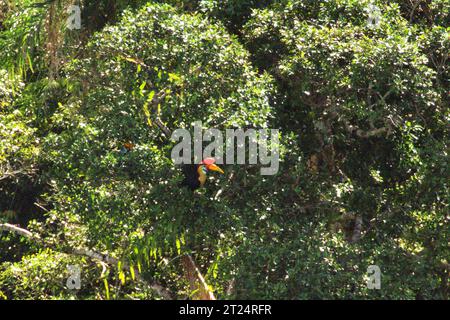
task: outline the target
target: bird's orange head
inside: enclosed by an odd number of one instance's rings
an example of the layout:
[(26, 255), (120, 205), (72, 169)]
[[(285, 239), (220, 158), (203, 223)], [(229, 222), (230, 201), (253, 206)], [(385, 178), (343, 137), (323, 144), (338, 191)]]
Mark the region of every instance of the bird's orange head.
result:
[(224, 174), (224, 172), (220, 167), (215, 164), (215, 159), (211, 157), (209, 158), (205, 158), (201, 163), (201, 165), (204, 165), (206, 169), (212, 171), (216, 171), (220, 173)]

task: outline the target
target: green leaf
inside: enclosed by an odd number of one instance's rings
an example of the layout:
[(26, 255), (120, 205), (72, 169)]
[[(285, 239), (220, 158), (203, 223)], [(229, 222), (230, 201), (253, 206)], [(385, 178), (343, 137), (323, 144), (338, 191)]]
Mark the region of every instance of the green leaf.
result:
[(140, 85), (139, 90), (139, 94), (142, 96), (144, 96), (144, 90), (146, 85), (146, 81), (145, 81)]
[(105, 279), (107, 278), (103, 279), (103, 282), (105, 287), (105, 291), (106, 299), (109, 300), (110, 300), (110, 296), (109, 285), (107, 279)]
[(179, 239), (176, 239), (176, 243), (177, 253), (180, 254), (181, 254), (181, 243)]
[(130, 272), (132, 280), (135, 280), (135, 273), (134, 266), (130, 265)]
[(119, 271), (119, 280), (121, 281), (122, 285), (125, 285), (126, 280), (125, 275), (126, 274), (122, 271)]
[(30, 69), (32, 72), (33, 74), (34, 72), (32, 61), (30, 56), (28, 52), (27, 51), (26, 55), (30, 68)]

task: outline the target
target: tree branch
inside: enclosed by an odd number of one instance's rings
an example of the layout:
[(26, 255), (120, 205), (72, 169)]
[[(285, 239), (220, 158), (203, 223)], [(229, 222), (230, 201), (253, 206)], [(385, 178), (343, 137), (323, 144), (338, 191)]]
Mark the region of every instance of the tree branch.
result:
[[(162, 122), (159, 116), (159, 114), (158, 113), (153, 121), (155, 121), (154, 122), (165, 135), (166, 135), (167, 139), (170, 139), (172, 134), (171, 130)], [(152, 106), (152, 108), (157, 108), (161, 101), (165, 98), (167, 94), (167, 90), (163, 89), (154, 96), (151, 102)]]
[(10, 172), (6, 172), (0, 177), (0, 181), (1, 181), (5, 179), (9, 179), (7, 178), (13, 177), (19, 174), (31, 174), (35, 172), (36, 171), (32, 170), (29, 172), (28, 172), (21, 170), (18, 170)]
[(6, 223), (4, 224), (0, 224), (0, 231), (7, 231), (21, 235), (28, 238), (35, 239), (39, 239), (39, 237), (37, 237), (29, 231), (25, 229)]
[(360, 129), (356, 127), (351, 125), (347, 122), (344, 122), (346, 130), (350, 133), (355, 133), (358, 137), (362, 138), (366, 138), (377, 137), (384, 135), (382, 134), (390, 135), (392, 131), (390, 126), (387, 126), (370, 130), (366, 131)]
[[(87, 257), (91, 259), (106, 263), (113, 266), (118, 266), (119, 260), (113, 257), (84, 248), (69, 248), (60, 252), (67, 254), (69, 254)], [(126, 263), (123, 263), (121, 269), (125, 271), (129, 271), (131, 267), (135, 271), (136, 279), (142, 283), (147, 285), (155, 292), (162, 297), (168, 300), (172, 300), (172, 293), (166, 288), (156, 282), (150, 283), (140, 277), (138, 270)], [(3, 223), (5, 224), (0, 224), (0, 231), (6, 231), (21, 235), (27, 238), (35, 241), (45, 246), (50, 247), (42, 241), (40, 236), (31, 232), (27, 230), (7, 223)]]
[(194, 292), (193, 299), (196, 300), (216, 300), (216, 299), (213, 293), (209, 288), (201, 273), (195, 263), (193, 259), (190, 255), (186, 255), (181, 258), (181, 260), (185, 274), (185, 276), (189, 282), (191, 290)]

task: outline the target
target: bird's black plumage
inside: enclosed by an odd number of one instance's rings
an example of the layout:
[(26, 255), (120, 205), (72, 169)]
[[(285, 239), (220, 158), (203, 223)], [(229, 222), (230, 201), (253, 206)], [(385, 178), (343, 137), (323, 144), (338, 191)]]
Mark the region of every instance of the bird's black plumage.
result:
[(196, 164), (185, 164), (182, 166), (182, 170), (184, 175), (184, 179), (181, 184), (183, 186), (187, 187), (192, 190), (196, 190), (196, 189), (200, 188), (201, 185), (199, 179), (198, 166), (200, 165)]

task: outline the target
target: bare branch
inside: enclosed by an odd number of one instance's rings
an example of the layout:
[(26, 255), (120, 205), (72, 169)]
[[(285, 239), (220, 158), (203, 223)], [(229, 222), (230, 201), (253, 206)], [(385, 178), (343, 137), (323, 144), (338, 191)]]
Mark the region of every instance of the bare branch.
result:
[(367, 131), (364, 131), (360, 129), (357, 129), (356, 132), (357, 136), (363, 138), (368, 138), (376, 136), (380, 136), (384, 134), (389, 132), (389, 128), (387, 127), (383, 127), (379, 128)]
[(21, 235), (28, 238), (34, 238), (39, 239), (39, 237), (35, 237), (31, 232), (25, 229), (13, 225), (6, 223), (4, 224), (0, 224), (0, 231), (7, 231)]
[[(419, 5), (420, 5), (421, 1), (422, 0), (418, 0), (414, 1), (411, 5), (412, 5), (412, 7), (410, 13), (409, 23), (412, 23), (413, 22), (414, 14)], [(411, 3), (411, 1), (409, 2)]]
[(227, 286), (226, 294), (229, 296), (233, 294), (235, 290), (236, 282), (235, 278), (233, 278), (229, 283), (228, 288)]
[(166, 126), (164, 124), (159, 117), (156, 117), (154, 120), (154, 122), (165, 135), (166, 135), (167, 139), (170, 139), (171, 135), (171, 133), (170, 129)]
[(8, 172), (4, 173), (4, 175), (0, 177), (0, 181), (14, 176), (18, 174), (24, 173), (26, 173), (20, 170), (18, 170), (16, 171)]
[(374, 129), (366, 131), (362, 130), (355, 126), (351, 125), (346, 121), (344, 123), (346, 130), (350, 133), (356, 133), (357, 136), (361, 138), (365, 138), (378, 137), (384, 135), (384, 134), (389, 135), (393, 132), (390, 126), (388, 125), (384, 127)]

